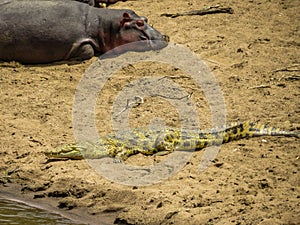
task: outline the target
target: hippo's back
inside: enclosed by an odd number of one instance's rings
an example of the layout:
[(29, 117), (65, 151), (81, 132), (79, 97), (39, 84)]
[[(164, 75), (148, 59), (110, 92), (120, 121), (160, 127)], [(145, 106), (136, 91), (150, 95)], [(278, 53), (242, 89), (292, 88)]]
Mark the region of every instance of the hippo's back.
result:
[(76, 2), (72, 2), (54, 1), (24, 1), (0, 0), (0, 59), (9, 61), (14, 60), (29, 63), (39, 62), (39, 63), (62, 60), (70, 50), (73, 44), (80, 38), (84, 38), (86, 34), (85, 32), (87, 23), (86, 19), (91, 7), (86, 4)]

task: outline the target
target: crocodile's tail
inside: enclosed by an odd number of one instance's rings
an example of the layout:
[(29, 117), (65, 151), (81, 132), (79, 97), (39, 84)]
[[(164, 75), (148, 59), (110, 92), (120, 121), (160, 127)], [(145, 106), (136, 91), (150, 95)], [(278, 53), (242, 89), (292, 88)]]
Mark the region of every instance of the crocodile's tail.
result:
[(286, 131), (279, 128), (271, 127), (266, 126), (268, 125), (259, 124), (261, 123), (247, 121), (242, 123), (233, 125), (226, 127), (224, 131), (218, 132), (222, 137), (223, 135), (223, 143), (226, 143), (234, 140), (238, 140), (243, 138), (247, 138), (263, 136), (277, 136), (294, 137), (299, 138), (300, 136), (300, 132)]
[[(225, 127), (221, 128), (213, 129), (209, 131), (205, 131), (197, 133), (190, 132), (186, 133), (181, 136), (181, 140), (175, 144), (175, 150), (187, 151), (194, 150), (200, 150), (208, 146), (215, 145), (219, 145), (233, 141), (238, 140), (245, 138), (249, 138), (263, 136), (276, 136), (295, 137), (300, 138), (300, 132), (285, 131), (278, 128), (271, 127), (255, 122), (246, 121), (241, 123), (234, 123), (230, 124)], [(165, 139), (166, 143), (169, 140)]]
[(257, 123), (250, 123), (250, 132), (251, 132), (253, 136), (277, 136), (294, 137), (299, 138), (300, 136), (300, 132), (288, 131), (283, 130), (279, 128), (271, 127), (266, 126), (268, 125), (264, 125)]

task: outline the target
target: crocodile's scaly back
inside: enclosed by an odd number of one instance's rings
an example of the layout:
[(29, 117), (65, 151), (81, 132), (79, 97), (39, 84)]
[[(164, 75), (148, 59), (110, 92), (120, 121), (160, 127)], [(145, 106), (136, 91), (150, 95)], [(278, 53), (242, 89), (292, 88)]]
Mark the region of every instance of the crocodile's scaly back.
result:
[(102, 138), (96, 143), (88, 143), (68, 145), (48, 152), (46, 155), (52, 158), (68, 158), (72, 159), (93, 158), (99, 158), (109, 156), (118, 158), (125, 161), (129, 156), (140, 153), (147, 155), (152, 155), (158, 153), (162, 153), (167, 154), (174, 151), (183, 151), (200, 150), (208, 146), (215, 145), (220, 145), (232, 141), (247, 138), (262, 136), (276, 136), (295, 137), (299, 138), (299, 132), (285, 131), (277, 128), (271, 127), (257, 123), (247, 121), (247, 122), (231, 124), (222, 128), (216, 128), (211, 130), (201, 131), (184, 131), (174, 128), (169, 128), (161, 130), (138, 129), (106, 136)]
[(248, 138), (262, 136), (274, 136), (299, 137), (299, 133), (290, 131), (285, 131), (278, 128), (270, 127), (259, 123), (246, 121), (242, 123), (233, 123), (226, 126), (222, 128), (218, 128), (207, 131), (191, 132), (180, 131), (175, 129), (171, 131), (162, 134), (157, 138), (156, 143), (157, 147), (162, 151), (172, 151), (172, 146), (174, 146), (174, 150), (182, 150), (186, 151), (191, 150), (200, 150), (208, 146), (219, 145), (230, 142), (235, 140), (239, 140), (244, 138)]

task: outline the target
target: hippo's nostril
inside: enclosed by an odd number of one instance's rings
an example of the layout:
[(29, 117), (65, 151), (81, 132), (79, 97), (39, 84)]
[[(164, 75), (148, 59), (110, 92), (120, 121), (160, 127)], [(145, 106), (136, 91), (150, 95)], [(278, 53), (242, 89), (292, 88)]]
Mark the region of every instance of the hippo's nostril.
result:
[(164, 35), (162, 36), (165, 41), (168, 42), (170, 41), (170, 39), (168, 35)]

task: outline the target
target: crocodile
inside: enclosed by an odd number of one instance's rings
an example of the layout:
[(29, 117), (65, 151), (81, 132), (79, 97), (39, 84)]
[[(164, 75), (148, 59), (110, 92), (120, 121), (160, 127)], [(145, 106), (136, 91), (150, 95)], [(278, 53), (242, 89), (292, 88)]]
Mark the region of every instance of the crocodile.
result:
[(118, 132), (102, 137), (96, 142), (86, 142), (78, 144), (71, 144), (46, 152), (46, 157), (58, 159), (64, 158), (69, 159), (95, 159), (105, 157), (115, 157), (117, 160), (124, 161), (131, 156), (140, 153), (144, 155), (163, 155), (168, 154), (174, 151), (198, 151), (208, 146), (218, 145), (245, 138), (249, 138), (263, 136), (269, 136), (300, 137), (300, 132), (295, 131), (286, 131), (278, 128), (272, 127), (255, 122), (246, 121), (241, 123), (232, 123), (223, 127), (208, 130), (190, 131), (186, 131), (176, 128), (167, 128), (159, 130), (151, 129), (135, 129), (128, 131)]

